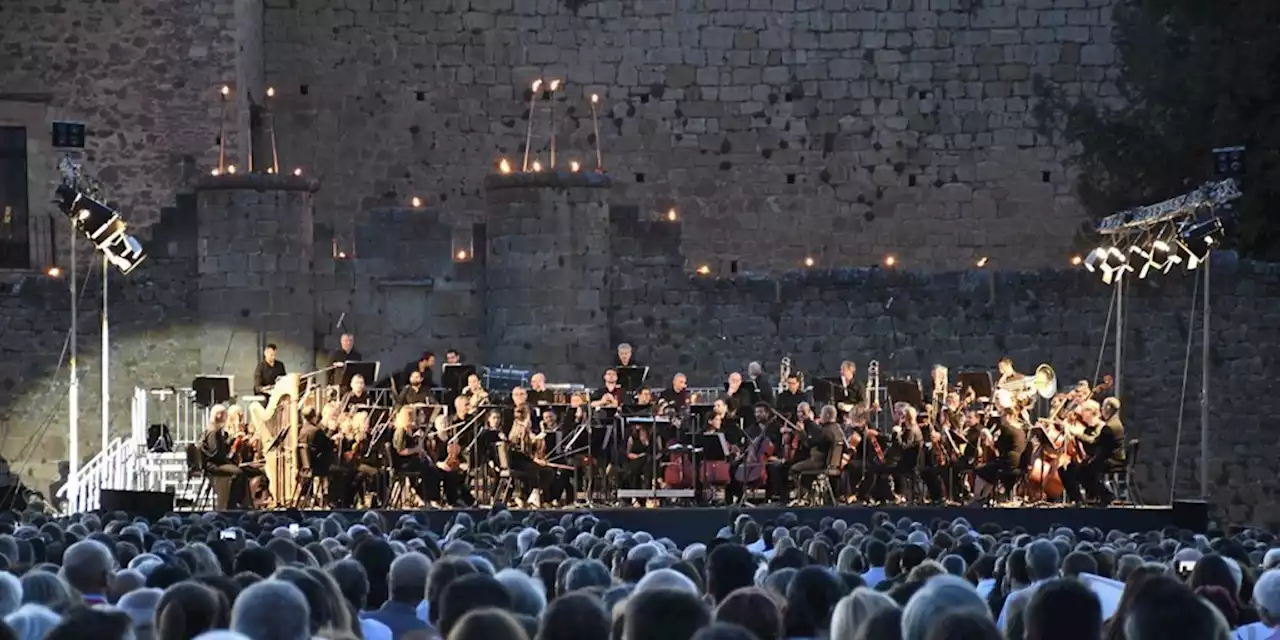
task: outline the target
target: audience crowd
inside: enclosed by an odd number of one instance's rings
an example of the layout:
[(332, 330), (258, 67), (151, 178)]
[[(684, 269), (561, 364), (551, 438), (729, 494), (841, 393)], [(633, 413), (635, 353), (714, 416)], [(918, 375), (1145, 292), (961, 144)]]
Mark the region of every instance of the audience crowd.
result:
[(481, 518), (457, 512), (444, 531), (431, 531), (423, 514), (403, 515), (393, 522), (371, 511), (352, 523), (340, 515), (306, 519), (297, 513), (167, 516), (154, 522), (120, 513), (62, 518), (0, 513), (0, 640), (186, 640), (192, 638), (270, 640), (691, 640), (865, 639), (870, 640), (1164, 640), (1280, 640), (1280, 542), (1270, 533), (1248, 529), (1212, 538), (1173, 528), (1134, 534), (1088, 528), (1026, 532), (958, 520), (921, 523), (875, 513), (869, 525), (828, 518), (806, 524), (789, 512), (764, 523), (742, 514), (710, 541), (683, 546), (644, 532), (623, 531), (588, 513), (517, 516), (498, 507)]

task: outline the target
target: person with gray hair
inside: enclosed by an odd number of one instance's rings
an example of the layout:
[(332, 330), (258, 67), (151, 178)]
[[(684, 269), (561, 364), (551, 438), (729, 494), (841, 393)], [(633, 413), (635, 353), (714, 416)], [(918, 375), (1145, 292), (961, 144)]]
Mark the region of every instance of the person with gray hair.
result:
[(22, 603), (42, 605), (60, 615), (69, 610), (72, 604), (73, 596), (71, 590), (64, 580), (56, 574), (43, 571), (29, 571), (21, 579), (23, 590)]
[(145, 588), (132, 591), (121, 597), (116, 606), (130, 617), (137, 640), (149, 640), (154, 636), (156, 612), (161, 599), (165, 595), (163, 590), (152, 588)]
[(898, 605), (892, 598), (885, 594), (865, 587), (859, 587), (850, 594), (842, 598), (836, 605), (833, 612), (830, 638), (854, 638), (858, 630), (873, 614), (883, 609), (898, 609)]
[(304, 594), (294, 585), (280, 580), (268, 579), (250, 586), (237, 597), (231, 612), (231, 630), (242, 634), (251, 640), (307, 640), (311, 637), (310, 628), (310, 608)]
[(635, 593), (641, 593), (661, 589), (669, 589), (683, 591), (696, 597), (700, 596), (697, 585), (689, 578), (673, 569), (663, 568), (648, 573), (636, 584)]
[(95, 540), (82, 540), (71, 545), (65, 551), (60, 575), (69, 586), (80, 593), (86, 605), (93, 606), (108, 603), (107, 596), (109, 589), (111, 573), (115, 567), (114, 555), (107, 546)]
[(990, 619), (990, 613), (986, 603), (973, 586), (961, 578), (949, 575), (942, 575), (929, 579), (911, 598), (903, 611), (901, 624), (902, 640), (925, 640), (932, 624), (936, 619), (950, 612), (966, 611)]
[(398, 557), (392, 562), (388, 575), (388, 598), (378, 610), (367, 614), (368, 617), (381, 623), (390, 629), (394, 640), (399, 640), (409, 633), (427, 630), (429, 626), (418, 614), (417, 607), (424, 599), (428, 577), (431, 571), (432, 564), (428, 557), (422, 554), (410, 552)]
[(1270, 639), (1280, 633), (1280, 570), (1273, 569), (1265, 571), (1259, 577), (1253, 587), (1252, 594), (1252, 601), (1260, 621), (1239, 627), (1235, 632), (1235, 638), (1239, 640)]
[(17, 610), (23, 603), (23, 586), (19, 578), (6, 571), (7, 572), (0, 572), (0, 616), (6, 616)]
[(596, 586), (607, 589), (612, 583), (612, 577), (607, 567), (598, 560), (583, 560), (575, 563), (569, 570), (565, 580), (565, 592), (570, 592), (585, 588)]
[(14, 632), (18, 640), (42, 640), (55, 627), (60, 623), (61, 618), (58, 614), (43, 606), (34, 604), (26, 604), (4, 617), (4, 621)]
[(541, 616), (547, 604), (545, 588), (540, 581), (536, 581), (526, 574), (518, 570), (512, 569), (504, 569), (494, 576), (510, 594), (513, 612), (537, 619)]
[(1022, 615), (1036, 590), (1044, 582), (1058, 577), (1060, 560), (1057, 548), (1052, 542), (1044, 539), (1037, 539), (1027, 545), (1025, 553), (1027, 574), (1031, 582), (1028, 586), (1013, 592), (1007, 597), (997, 619), (997, 626), (1003, 635), (1009, 637), (1009, 625), (1015, 620), (1020, 628)]

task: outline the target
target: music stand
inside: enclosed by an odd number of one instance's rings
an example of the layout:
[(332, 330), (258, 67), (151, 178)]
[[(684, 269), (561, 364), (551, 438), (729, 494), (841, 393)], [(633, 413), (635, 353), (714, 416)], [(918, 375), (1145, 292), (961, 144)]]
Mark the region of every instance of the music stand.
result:
[(966, 388), (972, 388), (974, 392), (975, 398), (983, 398), (992, 399), (994, 395), (994, 385), (990, 373), (986, 371), (960, 372), (957, 377), (957, 383), (963, 400)]
[(649, 367), (645, 366), (622, 366), (615, 369), (618, 376), (618, 383), (627, 393), (633, 393), (639, 390), (643, 385), (649, 372)]
[(889, 398), (891, 403), (906, 402), (920, 411), (924, 411), (925, 404), (921, 387), (919, 380), (891, 380), (886, 383)]
[(470, 376), (476, 373), (475, 365), (458, 363), (460, 364), (444, 364), (442, 368), (441, 381), (441, 385), (447, 390), (455, 394), (460, 393), (466, 386), (467, 381)]
[(818, 377), (814, 379), (814, 384), (812, 385), (813, 399), (815, 404), (831, 404), (833, 400), (835, 387), (840, 386), (842, 382), (837, 378)]
[(367, 387), (373, 388), (379, 371), (379, 362), (373, 361), (349, 361), (344, 363), (341, 374), (340, 383), (342, 389), (349, 389), (352, 378), (356, 375), (360, 375), (365, 379)]
[(196, 377), (191, 384), (192, 389), (195, 395), (195, 401), (198, 406), (205, 407), (211, 407), (216, 404), (227, 403), (234, 397), (234, 375), (202, 375)]

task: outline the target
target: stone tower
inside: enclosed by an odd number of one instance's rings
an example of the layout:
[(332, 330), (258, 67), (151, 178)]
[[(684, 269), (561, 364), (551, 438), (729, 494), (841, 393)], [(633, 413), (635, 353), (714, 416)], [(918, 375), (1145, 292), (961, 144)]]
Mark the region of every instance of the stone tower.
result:
[(312, 194), (315, 186), (300, 177), (255, 174), (206, 177), (197, 188), (198, 226), (198, 315), (202, 330), (200, 373), (222, 373), (236, 375), (236, 394), (251, 393), (251, 375), (267, 342), (279, 346), (278, 358), (292, 374), (314, 370), (314, 289), (312, 279), (314, 251)]
[(492, 365), (507, 365), (524, 368), (536, 366), (552, 381), (596, 381), (610, 357), (608, 320), (610, 251), (608, 194), (611, 182), (606, 175), (590, 173), (539, 172), (488, 176), (486, 182), (488, 247), (485, 261), (486, 361)]

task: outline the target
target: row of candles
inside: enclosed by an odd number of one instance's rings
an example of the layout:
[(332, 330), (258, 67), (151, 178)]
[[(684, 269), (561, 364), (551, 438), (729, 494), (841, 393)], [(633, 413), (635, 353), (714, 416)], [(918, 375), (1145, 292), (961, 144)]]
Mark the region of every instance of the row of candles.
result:
[[(564, 83), (558, 79), (547, 80), (537, 79), (531, 85), (528, 122), (521, 169), (521, 173), (542, 172), (543, 166), (535, 155), (531, 161), (532, 142), (537, 104), (545, 93), (550, 104), (549, 169), (555, 171), (557, 162), (557, 144), (558, 124), (555, 118), (555, 105), (556, 93), (564, 88)], [(595, 171), (599, 173), (604, 171), (600, 143), (599, 110), (600, 96), (593, 93), (590, 97), (590, 105), (594, 138), (594, 148), (596, 164)], [(498, 162), (498, 170), (502, 175), (513, 173), (513, 167), (505, 157)], [(571, 160), (569, 164), (570, 171), (576, 173), (582, 169), (581, 164), (576, 160)], [(544, 84), (548, 91), (543, 91)]]
[[(221, 108), (221, 113), (219, 135), (219, 157), (218, 166), (210, 171), (212, 176), (229, 175), (237, 175), (238, 169), (235, 164), (226, 164), (226, 124), (231, 88), (225, 85), (220, 88)], [(267, 168), (266, 173), (274, 175), (279, 172), (279, 161), (273, 122), (269, 129), (272, 154), (272, 166)], [(269, 101), (276, 96), (274, 87), (267, 87), (266, 96)], [(296, 177), (302, 177), (302, 168), (295, 168), (291, 173)], [(251, 150), (248, 154), (249, 160), (249, 172), (254, 171)], [(271, 113), (268, 108), (266, 112), (269, 118)]]

